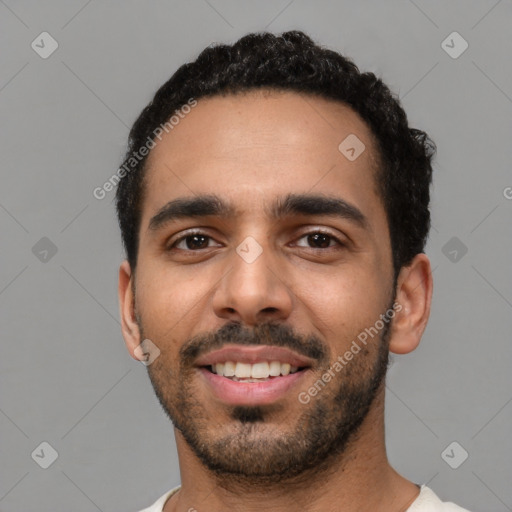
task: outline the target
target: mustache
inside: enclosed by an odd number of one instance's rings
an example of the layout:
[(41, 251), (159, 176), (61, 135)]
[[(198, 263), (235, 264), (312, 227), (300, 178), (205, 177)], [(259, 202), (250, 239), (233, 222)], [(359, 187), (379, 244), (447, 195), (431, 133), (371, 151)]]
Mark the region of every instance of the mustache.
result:
[(324, 363), (328, 361), (329, 350), (324, 342), (314, 335), (302, 335), (295, 333), (289, 325), (269, 321), (257, 325), (252, 329), (247, 328), (237, 321), (226, 324), (215, 332), (197, 335), (192, 338), (181, 347), (179, 355), (182, 366), (191, 366), (197, 358), (208, 352), (220, 349), (227, 344), (248, 345), (265, 345), (289, 348), (302, 355)]

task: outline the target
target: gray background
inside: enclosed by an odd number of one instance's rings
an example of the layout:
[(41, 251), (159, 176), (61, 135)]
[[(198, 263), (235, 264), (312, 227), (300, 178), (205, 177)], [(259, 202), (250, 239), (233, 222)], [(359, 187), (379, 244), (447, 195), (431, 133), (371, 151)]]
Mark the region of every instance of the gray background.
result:
[[(376, 72), (400, 95), (412, 125), (426, 130), (438, 144), (432, 205), (433, 227), (427, 250), (433, 264), (435, 288), (431, 320), (420, 347), (410, 355), (396, 356), (389, 372), (386, 415), (388, 455), (397, 470), (416, 483), (427, 483), (442, 497), (476, 511), (512, 511), (511, 452), (512, 389), (511, 384), (512, 243), (510, 235), (512, 184), (512, 75), (510, 66), (512, 13), (511, 1), (273, 1), (199, 0), (162, 2), (77, 0), (47, 2), (0, 0), (0, 106), (1, 110), (0, 267), (0, 314), (2, 345), (0, 364), (0, 510), (5, 512), (56, 511), (133, 511), (148, 505), (180, 480), (171, 425), (153, 394), (144, 366), (128, 357), (120, 332), (116, 291), (118, 266), (123, 256), (112, 202), (113, 192), (100, 202), (91, 193), (118, 169), (130, 125), (155, 91), (178, 68), (211, 42), (231, 42), (249, 31), (303, 29), (318, 41), (351, 56), (361, 68)], [(49, 32), (60, 47), (45, 60), (30, 46), (43, 30)], [(457, 59), (449, 55), (440, 44), (455, 30), (470, 44)], [(48, 470), (38, 464), (49, 461), (50, 449), (38, 446), (46, 440), (59, 454)], [(447, 40), (453, 51), (461, 49), (461, 40)], [(455, 440), (458, 444), (443, 460), (442, 453)], [(470, 455), (456, 470), (449, 467), (461, 462), (465, 450)]]

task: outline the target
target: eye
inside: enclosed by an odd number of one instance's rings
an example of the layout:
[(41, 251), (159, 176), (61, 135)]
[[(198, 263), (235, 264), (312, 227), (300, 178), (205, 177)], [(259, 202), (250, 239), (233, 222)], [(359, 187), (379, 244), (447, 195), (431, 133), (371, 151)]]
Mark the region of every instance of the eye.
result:
[[(178, 250), (192, 252), (197, 252), (201, 250), (220, 246), (212, 237), (202, 232), (191, 232), (182, 236), (168, 246), (167, 251)], [(332, 234), (317, 230), (305, 234), (300, 237), (295, 245), (299, 247), (314, 249), (318, 250), (327, 249), (334, 247), (345, 247), (345, 244)]]
[(168, 250), (179, 249), (177, 250), (191, 251), (195, 251), (211, 247), (213, 246), (208, 243), (213, 241), (213, 238), (203, 233), (199, 232), (193, 232), (181, 237), (171, 244), (168, 248)]
[(315, 231), (303, 235), (297, 240), (301, 240), (305, 239), (307, 243), (303, 244), (297, 243), (296, 245), (300, 247), (305, 247), (315, 249), (327, 249), (333, 247), (337, 245), (342, 247), (346, 246), (338, 238), (329, 233), (321, 231)]

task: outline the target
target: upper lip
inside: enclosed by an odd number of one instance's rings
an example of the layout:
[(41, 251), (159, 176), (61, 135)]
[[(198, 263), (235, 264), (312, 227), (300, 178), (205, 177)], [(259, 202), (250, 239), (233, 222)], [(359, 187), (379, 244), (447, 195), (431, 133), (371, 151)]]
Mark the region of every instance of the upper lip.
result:
[(294, 351), (287, 348), (267, 345), (252, 345), (248, 346), (234, 345), (226, 345), (221, 349), (212, 351), (201, 356), (195, 362), (196, 366), (208, 366), (229, 361), (252, 364), (265, 361), (269, 362), (274, 361), (278, 361), (282, 363), (288, 363), (292, 366), (301, 367), (311, 367), (314, 361), (311, 358), (301, 355)]

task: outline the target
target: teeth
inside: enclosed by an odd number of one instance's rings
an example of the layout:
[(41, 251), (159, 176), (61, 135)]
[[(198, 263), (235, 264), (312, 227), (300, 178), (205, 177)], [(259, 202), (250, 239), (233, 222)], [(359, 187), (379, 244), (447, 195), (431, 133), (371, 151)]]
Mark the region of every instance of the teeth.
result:
[(281, 373), (281, 363), (278, 361), (272, 361), (269, 366), (270, 366), (270, 369), (269, 370), (270, 376), (274, 376), (275, 377), (280, 375)]
[(229, 361), (223, 363), (218, 363), (212, 366), (212, 371), (217, 374), (225, 377), (229, 377), (234, 380), (238, 380), (242, 379), (247, 382), (255, 382), (259, 379), (267, 379), (270, 377), (277, 377), (281, 375), (285, 376), (298, 371), (298, 367), (292, 366), (288, 363), (282, 363), (278, 361), (264, 362), (260, 362), (253, 364)]
[(286, 363), (282, 363), (284, 364), (281, 364), (281, 374), (284, 376), (289, 374), (290, 372), (290, 368), (291, 368), (290, 364)]
[(269, 364), (266, 362), (262, 362), (260, 363), (256, 363), (252, 365), (251, 376), (253, 378), (260, 378), (265, 379), (269, 377)]
[(224, 371), (223, 375), (227, 377), (231, 377), (235, 376), (235, 371), (236, 365), (235, 363), (231, 361), (227, 361), (224, 365), (224, 367), (223, 371)]
[(251, 364), (238, 362), (236, 363), (235, 372), (235, 376), (238, 378), (250, 378), (251, 376)]

